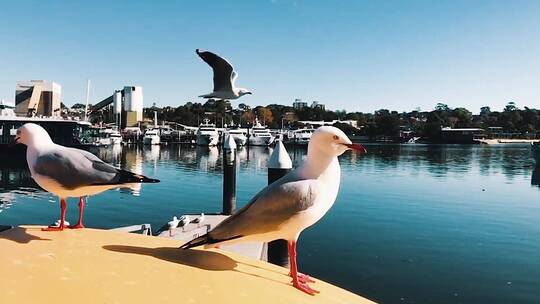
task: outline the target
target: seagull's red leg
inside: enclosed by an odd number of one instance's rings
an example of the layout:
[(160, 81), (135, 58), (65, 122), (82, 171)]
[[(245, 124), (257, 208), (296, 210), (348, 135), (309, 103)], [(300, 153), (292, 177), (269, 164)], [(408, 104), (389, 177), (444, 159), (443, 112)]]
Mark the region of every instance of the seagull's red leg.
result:
[(79, 210), (79, 214), (78, 223), (75, 225), (70, 226), (67, 228), (73, 229), (77, 229), (84, 228), (83, 221), (83, 215), (85, 202), (83, 197), (80, 197), (79, 204), (78, 203)]
[(296, 256), (296, 241), (288, 241), (288, 247), (290, 262), (290, 274), (293, 280), (292, 282), (294, 287), (310, 295), (314, 295), (320, 292), (313, 289), (306, 283), (311, 279), (307, 276), (299, 274), (297, 269)]
[(60, 225), (58, 226), (49, 226), (46, 228), (41, 229), (44, 231), (60, 231), (64, 229), (65, 228), (65, 224), (66, 206), (67, 208), (65, 199), (61, 198), (60, 201), (61, 212)]

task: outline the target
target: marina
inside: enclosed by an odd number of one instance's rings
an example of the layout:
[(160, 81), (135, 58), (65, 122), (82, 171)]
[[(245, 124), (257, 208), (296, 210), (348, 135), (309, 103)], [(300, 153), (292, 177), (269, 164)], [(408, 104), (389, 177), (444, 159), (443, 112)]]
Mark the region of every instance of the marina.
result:
[(475, 304), (540, 304), (540, 111), (538, 90), (540, 2), (530, 1), (296, 1), (283, 0), (228, 2), (211, 0), (203, 2), (35, 1), (0, 2), (1, 43), (0, 66), (0, 303), (124, 303)]
[[(304, 246), (299, 251), (301, 266), (306, 272), (379, 303), (416, 302), (456, 303), (456, 299), (462, 302), (473, 302), (481, 297), (492, 303), (507, 304), (517, 297), (525, 303), (533, 303), (537, 296), (536, 284), (540, 269), (536, 256), (540, 235), (534, 228), (540, 210), (536, 198), (539, 193), (540, 176), (528, 145), (494, 146), (472, 145), (416, 145), (368, 144), (366, 148), (371, 152), (362, 156), (350, 152), (341, 157), (342, 171), (350, 181), (345, 181), (335, 205), (321, 224), (307, 230), (301, 240)], [(124, 168), (153, 176), (162, 180), (160, 184), (107, 192), (89, 199), (86, 208), (86, 225), (92, 228), (108, 229), (146, 223), (150, 224), (156, 232), (174, 216), (191, 215), (192, 220), (203, 212), (210, 215), (222, 212), (222, 198), (223, 154), (219, 147), (198, 147), (185, 145), (150, 146), (96, 147), (94, 153), (106, 161)], [(2, 171), (2, 202), (0, 216), (4, 225), (37, 224), (51, 224), (46, 220), (58, 217), (55, 198), (39, 190), (24, 167), (4, 167)], [(267, 165), (273, 150), (267, 147), (244, 147), (238, 149), (237, 208), (241, 207), (267, 183)], [(306, 148), (287, 148), (295, 167), (305, 158)], [(68, 202), (68, 220), (76, 218), (76, 200)], [(320, 263), (320, 258), (333, 262), (333, 268)], [(350, 269), (346, 276), (338, 269)], [(460, 200), (464, 192), (470, 199)], [(529, 271), (521, 271), (525, 263)], [(322, 245), (331, 241), (332, 247)], [(512, 194), (521, 193), (519, 199)]]

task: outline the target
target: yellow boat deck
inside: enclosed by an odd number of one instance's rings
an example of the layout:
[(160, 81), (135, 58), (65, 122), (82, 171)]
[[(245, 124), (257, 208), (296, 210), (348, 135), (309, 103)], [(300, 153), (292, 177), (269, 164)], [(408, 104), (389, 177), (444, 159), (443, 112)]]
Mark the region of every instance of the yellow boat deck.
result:
[(177, 240), (95, 229), (67, 230), (60, 232), (43, 232), (38, 226), (24, 226), (0, 232), (0, 287), (0, 303), (199, 303), (348, 303), (374, 303), (352, 293), (319, 280), (310, 286), (320, 291), (319, 295), (311, 296), (297, 290), (291, 286), (287, 269), (225, 251), (196, 249), (181, 251)]

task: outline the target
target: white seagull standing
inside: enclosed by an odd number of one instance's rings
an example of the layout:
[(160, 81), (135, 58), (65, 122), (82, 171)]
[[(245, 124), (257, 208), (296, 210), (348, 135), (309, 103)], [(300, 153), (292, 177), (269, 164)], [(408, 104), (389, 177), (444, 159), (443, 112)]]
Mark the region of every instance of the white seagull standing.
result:
[(147, 177), (116, 168), (104, 162), (91, 153), (83, 150), (61, 146), (54, 143), (45, 129), (36, 124), (28, 123), (18, 128), (14, 143), (20, 143), (27, 146), (27, 162), (33, 179), (45, 190), (58, 196), (60, 200), (61, 214), (59, 226), (52, 226), (42, 229), (48, 231), (56, 231), (65, 229), (66, 198), (71, 197), (80, 197), (79, 204), (79, 216), (78, 223), (68, 228), (83, 228), (83, 216), (84, 202), (83, 197), (100, 193), (106, 190), (135, 183), (156, 183), (160, 180), (147, 178)]
[(340, 180), (340, 166), (337, 157), (349, 149), (365, 152), (364, 147), (359, 144), (353, 144), (343, 132), (335, 127), (324, 126), (317, 129), (313, 134), (309, 142), (307, 159), (302, 166), (290, 172), (261, 191), (244, 207), (215, 227), (212, 231), (185, 244), (180, 247), (185, 249), (205, 244), (205, 248), (240, 242), (267, 242), (278, 239), (284, 239), (288, 241), (288, 249), (290, 261), (290, 273), (294, 287), (312, 295), (318, 292), (308, 286), (308, 282), (313, 282), (308, 276), (298, 273), (296, 259), (296, 242), (301, 232), (321, 219), (334, 203), (339, 190)]
[(240, 97), (247, 94), (252, 94), (249, 90), (242, 88), (235, 88), (235, 81), (238, 75), (234, 70), (233, 66), (225, 59), (209, 51), (202, 51), (196, 48), (196, 52), (213, 70), (213, 78), (214, 88), (212, 93), (201, 95), (198, 97), (207, 98), (214, 98), (226, 100), (238, 99)]

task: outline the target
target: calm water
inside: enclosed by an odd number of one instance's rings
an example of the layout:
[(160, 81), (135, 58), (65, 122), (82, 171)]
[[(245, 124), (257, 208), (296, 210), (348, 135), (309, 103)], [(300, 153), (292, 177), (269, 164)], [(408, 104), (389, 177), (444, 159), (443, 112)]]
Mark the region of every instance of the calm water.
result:
[[(536, 171), (528, 146), (497, 147), (479, 146), (367, 145), (369, 154), (361, 155), (348, 152), (340, 158), (342, 169), (342, 184), (336, 204), (320, 222), (302, 234), (299, 245), (299, 262), (302, 271), (338, 285), (381, 303), (540, 303), (540, 187), (540, 171)], [(130, 190), (113, 190), (91, 198), (86, 210), (86, 226), (105, 228), (149, 222), (156, 229), (176, 215), (199, 212), (219, 212), (221, 208), (221, 152), (216, 149), (197, 149), (183, 146), (104, 149), (95, 152), (103, 159), (127, 169), (161, 179), (161, 183)], [(59, 210), (56, 198), (37, 190), (26, 169), (15, 166), (7, 167), (5, 158), (2, 162), (0, 190), (0, 224), (47, 224), (58, 217)], [(266, 184), (266, 164), (271, 150), (265, 147), (239, 150), (238, 203), (242, 205)], [(297, 165), (305, 156), (306, 150), (290, 149), (291, 158)], [(77, 221), (76, 199), (71, 199), (68, 211), (68, 220)]]

